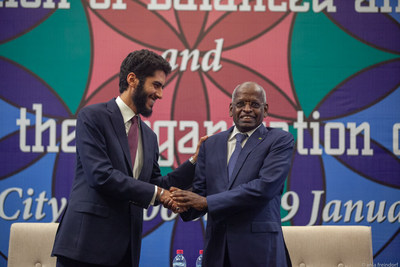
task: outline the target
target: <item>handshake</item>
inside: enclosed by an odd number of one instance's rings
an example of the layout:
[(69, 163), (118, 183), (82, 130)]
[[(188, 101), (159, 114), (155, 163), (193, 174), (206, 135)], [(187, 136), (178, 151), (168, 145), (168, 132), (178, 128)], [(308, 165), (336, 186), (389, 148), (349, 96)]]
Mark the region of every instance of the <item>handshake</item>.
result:
[[(163, 193), (159, 194), (158, 200), (164, 207), (169, 209), (175, 213), (181, 213), (186, 211), (190, 208), (193, 208), (197, 210), (202, 211), (207, 210), (208, 207), (206, 197), (204, 197), (187, 190), (182, 190), (176, 187), (172, 187), (168, 190), (164, 189)], [(159, 193), (162, 190), (159, 188)]]
[[(176, 187), (172, 187), (168, 190), (158, 187), (157, 195), (157, 199), (164, 207), (169, 209), (175, 213), (181, 213), (186, 211), (190, 208), (193, 208), (197, 210), (202, 211), (207, 210), (208, 207), (206, 198), (187, 190), (182, 190)], [(207, 135), (200, 138), (199, 142), (198, 142), (196, 151), (192, 158), (196, 161), (197, 159), (201, 144), (209, 137)]]

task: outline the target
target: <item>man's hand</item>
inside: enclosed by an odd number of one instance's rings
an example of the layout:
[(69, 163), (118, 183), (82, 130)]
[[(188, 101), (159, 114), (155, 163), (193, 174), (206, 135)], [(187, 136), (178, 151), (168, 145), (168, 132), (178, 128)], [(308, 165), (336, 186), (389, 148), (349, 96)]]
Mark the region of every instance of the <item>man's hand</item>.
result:
[(157, 196), (158, 201), (166, 208), (167, 208), (174, 212), (177, 212), (178, 207), (174, 201), (172, 200), (170, 191), (163, 189), (159, 187), (158, 189)]
[[(171, 193), (169, 190), (163, 189), (161, 189), (160, 187), (158, 188), (157, 197), (158, 199), (161, 204), (163, 204), (164, 207), (169, 209), (175, 213), (180, 213), (188, 210), (187, 209), (184, 208), (178, 207), (177, 203), (175, 203), (171, 197)], [(175, 188), (173, 188), (179, 190), (181, 189)], [(161, 194), (162, 190), (164, 192)]]
[(172, 196), (173, 201), (182, 209), (187, 209), (190, 207), (200, 211), (206, 211), (208, 207), (207, 200), (206, 198), (187, 190), (175, 190), (177, 191), (173, 191)]
[(201, 144), (208, 138), (207, 134), (206, 136), (201, 137), (197, 145), (196, 151), (194, 155), (192, 157), (195, 162), (197, 162), (198, 155), (200, 148)]
[(182, 190), (176, 187), (172, 187), (174, 186), (170, 187), (169, 192), (170, 190), (171, 194), (174, 192)]
[(170, 187), (169, 192), (170, 190), (171, 195), (170, 196), (171, 200), (174, 204), (176, 208), (174, 212), (177, 213), (181, 213), (186, 211), (190, 208), (186, 207), (183, 207), (179, 206), (176, 202), (172, 200), (172, 196), (173, 192), (180, 191), (181, 189), (174, 187)]

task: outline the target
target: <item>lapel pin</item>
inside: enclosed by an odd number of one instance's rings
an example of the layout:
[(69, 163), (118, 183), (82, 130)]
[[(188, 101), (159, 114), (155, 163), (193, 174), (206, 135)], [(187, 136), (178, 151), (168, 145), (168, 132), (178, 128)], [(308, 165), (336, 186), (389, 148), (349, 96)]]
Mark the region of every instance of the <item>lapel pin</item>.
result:
[(257, 138), (260, 140), (262, 140), (262, 137)]

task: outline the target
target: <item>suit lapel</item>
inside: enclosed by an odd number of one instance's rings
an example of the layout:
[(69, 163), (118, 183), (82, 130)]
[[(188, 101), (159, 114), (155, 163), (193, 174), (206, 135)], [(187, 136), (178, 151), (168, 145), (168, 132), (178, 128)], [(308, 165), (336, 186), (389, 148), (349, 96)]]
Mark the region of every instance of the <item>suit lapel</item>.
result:
[(249, 155), (257, 146), (259, 144), (263, 141), (267, 134), (267, 129), (262, 124), (249, 138), (246, 143), (241, 152), (238, 158), (233, 171), (232, 176), (229, 182), (228, 189), (231, 188), (236, 178), (238, 173), (242, 167), (245, 161)]
[(110, 118), (115, 132), (118, 140), (120, 144), (126, 160), (129, 165), (129, 172), (132, 176), (133, 175), (132, 171), (133, 171), (130, 155), (129, 146), (125, 128), (125, 126), (122, 115), (114, 98), (107, 103), (107, 108), (110, 113)]
[[(227, 162), (228, 153), (227, 148), (228, 139), (234, 128), (235, 127), (232, 127), (226, 131), (221, 133), (221, 136), (219, 136), (223, 139), (215, 143), (216, 146), (212, 153), (217, 157), (215, 158), (220, 158), (224, 159), (221, 162), (220, 169), (222, 172), (221, 176), (224, 180), (224, 186), (229, 184), (229, 182)], [(214, 154), (214, 153), (218, 153), (220, 155)]]

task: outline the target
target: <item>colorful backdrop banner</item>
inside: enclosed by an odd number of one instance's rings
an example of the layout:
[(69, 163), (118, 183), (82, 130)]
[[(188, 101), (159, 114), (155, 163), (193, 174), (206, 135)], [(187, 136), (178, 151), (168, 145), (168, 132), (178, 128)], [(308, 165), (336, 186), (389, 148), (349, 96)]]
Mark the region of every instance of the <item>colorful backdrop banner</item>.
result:
[[(153, 114), (146, 122), (158, 135), (161, 155), (159, 162), (164, 175), (175, 168), (194, 152), (199, 138), (206, 134), (210, 135), (226, 129), (233, 124), (228, 112), (232, 90), (243, 81), (255, 81), (266, 89), (270, 112), (264, 124), (290, 131), (297, 140), (281, 206), (282, 225), (367, 225), (372, 227), (374, 264), (400, 264), (400, 1), (392, 0), (164, 0), (0, 0), (0, 109), (1, 113), (0, 142), (0, 266), (6, 266), (10, 225), (16, 222), (57, 222), (67, 204), (75, 169), (75, 129), (77, 113), (87, 105), (107, 101), (118, 95), (118, 76), (120, 63), (131, 51), (144, 48), (152, 50), (166, 58), (174, 70), (169, 76), (162, 100), (157, 101)], [(190, 267), (194, 264), (199, 250), (203, 248), (203, 238), (207, 217), (186, 223), (163, 207), (155, 206), (145, 211), (141, 266), (169, 266), (177, 249), (183, 249)]]

